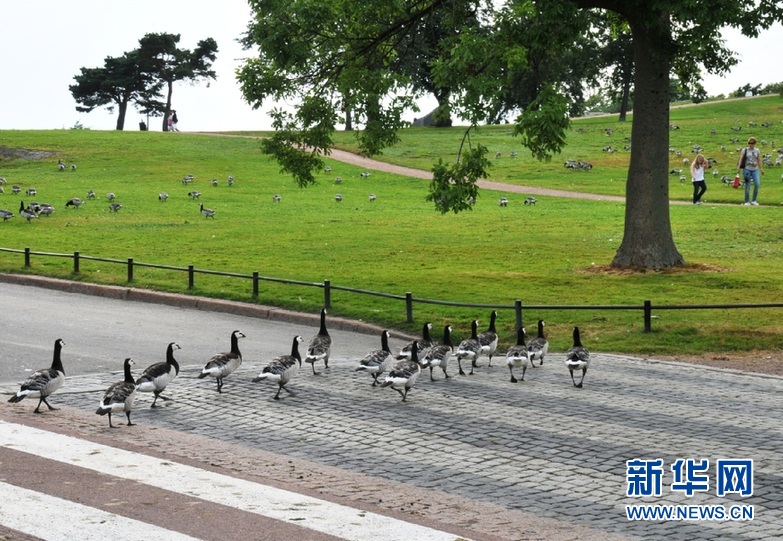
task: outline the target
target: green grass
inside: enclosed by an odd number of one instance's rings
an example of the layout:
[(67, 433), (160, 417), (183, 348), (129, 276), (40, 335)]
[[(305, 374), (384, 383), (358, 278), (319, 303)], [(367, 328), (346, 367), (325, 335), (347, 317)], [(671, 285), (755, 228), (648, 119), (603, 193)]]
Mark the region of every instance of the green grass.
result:
[[(46, 159), (0, 161), (0, 176), (7, 177), (0, 207), (17, 212), (20, 200), (29, 198), (11, 194), (11, 184), (37, 188), (36, 200), (56, 205), (55, 215), (29, 223), (18, 217), (0, 224), (0, 246), (318, 282), (459, 303), (512, 305), (516, 298), (526, 305), (640, 305), (647, 298), (655, 304), (763, 303), (783, 300), (781, 241), (783, 240), (779, 206), (671, 206), (674, 240), (688, 262), (697, 267), (681, 273), (613, 274), (595, 270), (611, 262), (623, 235), (623, 205), (607, 202), (540, 197), (536, 207), (522, 206), (521, 195), (483, 192), (475, 209), (459, 215), (440, 215), (424, 200), (428, 182), (376, 172), (362, 179), (360, 169), (329, 160), (333, 171), (322, 174), (316, 186), (301, 190), (260, 152), (257, 139), (145, 132), (60, 131), (0, 131), (0, 147), (38, 149), (55, 153)], [(580, 325), (586, 345), (594, 349), (636, 354), (693, 354), (783, 348), (779, 309), (655, 311), (654, 333), (644, 334), (641, 311), (610, 310), (524, 310), (529, 331), (539, 317), (546, 319), (554, 350), (568, 347), (572, 325)], [(603, 154), (602, 145), (622, 141), (623, 126), (610, 118), (577, 120), (567, 151), (550, 164), (537, 164), (516, 147), (508, 126), (484, 127), (477, 137), (502, 156), (494, 163), (491, 179), (622, 196), (628, 153)], [(775, 124), (752, 132), (759, 138), (783, 140), (779, 97), (672, 110), (672, 145), (687, 151), (710, 126), (722, 126), (714, 144), (733, 136), (730, 126), (743, 124), (742, 138), (749, 136), (746, 118)], [(469, 332), (469, 320), (477, 318), (486, 326), (489, 309), (415, 304), (415, 324), (407, 326), (403, 302), (339, 291), (332, 291), (332, 313), (417, 332), (422, 322), (431, 319), (439, 332), (446, 321), (456, 326), (458, 340)], [(27, 272), (91, 282), (125, 284), (126, 267), (83, 260), (78, 276), (68, 258), (33, 257), (31, 269), (24, 269), (22, 255), (0, 252), (0, 271)], [(462, 130), (406, 129), (402, 143), (383, 156), (390, 161), (427, 168), (440, 156), (452, 160)], [(322, 289), (262, 282), (258, 302), (316, 313), (323, 302)], [(195, 294), (250, 301), (250, 281), (197, 274)], [(186, 293), (187, 279), (183, 272), (135, 268), (134, 286)], [(781, 168), (769, 168), (759, 199), (764, 203), (783, 200)], [(738, 202), (740, 192), (711, 181), (706, 200)], [(513, 310), (502, 310), (498, 322), (503, 344), (515, 339)], [(565, 158), (590, 160), (596, 167), (588, 173), (568, 172), (561, 166)], [(65, 201), (93, 189), (99, 197), (77, 210), (64, 208)], [(203, 219), (188, 192), (199, 189), (202, 203), (218, 212), (214, 220)], [(120, 213), (108, 212), (107, 191), (117, 193)], [(57, 159), (77, 164), (77, 171), (57, 172)], [(496, 197), (508, 195), (510, 207), (499, 208)], [(180, 180), (192, 173), (197, 178), (189, 187)], [(159, 191), (171, 194), (167, 203), (158, 202)], [(672, 197), (677, 197), (680, 180), (672, 181)], [(236, 177), (236, 185), (227, 187), (228, 174)], [(605, 127), (614, 127), (613, 138), (604, 135)], [(336, 204), (333, 195), (341, 193), (345, 200)]]

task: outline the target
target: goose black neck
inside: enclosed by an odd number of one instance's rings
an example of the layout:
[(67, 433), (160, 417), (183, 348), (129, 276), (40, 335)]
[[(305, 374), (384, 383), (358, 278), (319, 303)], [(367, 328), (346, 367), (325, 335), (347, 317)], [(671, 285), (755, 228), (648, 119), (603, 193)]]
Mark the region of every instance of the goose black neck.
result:
[(386, 352), (391, 352), (390, 349), (388, 342), (388, 334), (385, 330), (382, 334), (382, 350)]
[(61, 351), (63, 343), (61, 339), (57, 339), (54, 345), (54, 349), (52, 367), (54, 370), (59, 371), (64, 373), (64, 371), (61, 359)]
[(174, 366), (176, 371), (179, 372), (179, 367), (178, 363), (174, 357), (173, 350), (174, 352), (174, 343), (170, 343), (167, 349), (166, 360), (167, 364)]
[(135, 381), (131, 373), (131, 359), (129, 358), (125, 360), (124, 365), (124, 381), (127, 382), (131, 383), (135, 383)]
[(517, 341), (517, 345), (524, 346), (525, 344), (525, 331), (522, 327), (518, 329)]
[(324, 336), (328, 336), (328, 332), (326, 326), (326, 310), (322, 308), (320, 319), (320, 327), (319, 334)]
[(298, 360), (300, 365), (301, 365), (301, 356), (299, 352), (299, 336), (298, 336), (293, 339), (293, 341), (291, 351), (291, 356)]
[(240, 355), (240, 351), (238, 345), (238, 331), (235, 331), (231, 336), (231, 352), (237, 355)]

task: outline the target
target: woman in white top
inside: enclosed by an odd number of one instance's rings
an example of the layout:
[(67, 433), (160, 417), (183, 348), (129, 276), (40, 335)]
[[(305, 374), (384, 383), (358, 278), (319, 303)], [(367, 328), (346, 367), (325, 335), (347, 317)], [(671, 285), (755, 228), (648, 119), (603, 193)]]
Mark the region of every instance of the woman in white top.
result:
[(690, 168), (693, 186), (694, 190), (693, 195), (693, 204), (702, 204), (701, 198), (707, 189), (705, 178), (705, 170), (710, 167), (708, 162), (707, 162), (702, 154), (698, 154), (692, 163)]

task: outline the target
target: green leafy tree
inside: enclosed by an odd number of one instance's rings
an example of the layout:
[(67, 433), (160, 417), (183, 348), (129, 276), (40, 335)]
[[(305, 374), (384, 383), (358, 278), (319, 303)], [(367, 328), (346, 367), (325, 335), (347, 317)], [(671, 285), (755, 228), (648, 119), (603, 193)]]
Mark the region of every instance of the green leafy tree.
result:
[[(374, 154), (395, 141), (402, 114), (412, 101), (410, 76), (400, 69), (398, 47), (418, 23), (440, 9), (450, 7), (455, 15), (442, 23), (451, 29), (438, 42), (436, 58), (430, 61), (436, 85), (449, 89), (450, 110), (475, 125), (487, 122), (513, 77), (528, 66), (534, 50), (568, 51), (584, 33), (588, 10), (611, 12), (627, 23), (632, 40), (634, 65), (634, 96), (633, 143), (627, 179), (624, 236), (612, 264), (619, 267), (668, 268), (686, 263), (674, 244), (670, 221), (668, 171), (670, 74), (689, 86), (698, 81), (702, 68), (711, 73), (725, 73), (737, 60), (719, 37), (723, 26), (737, 27), (750, 38), (783, 18), (783, 4), (775, 0), (758, 0), (752, 9), (738, 9), (735, 2), (724, 0), (705, 2), (667, 0), (508, 0), (501, 5), (490, 0), (369, 0), (359, 3), (347, 0), (249, 0), (256, 22), (274, 13), (278, 31), (264, 36), (264, 44), (257, 43), (251, 26), (245, 43), (259, 45), (260, 56), (248, 59), (238, 75), (246, 100), (257, 107), (267, 98), (289, 100), (295, 104), (295, 112), (275, 111), (275, 134), (265, 145), (265, 150), (278, 156), (281, 165), (303, 186), (314, 181), (313, 171), (322, 166), (320, 157), (329, 151), (336, 113), (347, 89), (365, 126), (358, 142), (365, 153)], [(516, 120), (515, 132), (535, 157), (546, 161), (563, 148), (568, 127), (569, 103), (562, 79), (548, 74), (538, 86), (536, 97), (526, 105)], [(471, 208), (476, 180), (485, 174), (486, 148), (467, 146), (452, 165), (436, 165), (429, 198), (442, 213)], [(526, 41), (525, 33), (535, 22), (541, 30), (532, 42)], [(278, 44), (283, 56), (268, 57), (270, 42)], [(288, 14), (278, 6), (292, 6)]]
[(81, 112), (90, 112), (96, 108), (106, 106), (112, 112), (116, 106), (118, 112), (116, 126), (116, 130), (123, 130), (128, 106), (140, 99), (146, 94), (160, 90), (160, 86), (139, 69), (139, 60), (137, 52), (131, 52), (119, 57), (107, 57), (103, 67), (97, 68), (80, 68), (81, 73), (74, 77), (76, 83), (68, 87), (75, 101), (79, 104), (76, 109)]
[[(163, 118), (162, 129), (168, 131), (168, 118), (171, 108), (174, 83), (180, 81), (189, 81), (194, 82), (204, 79), (216, 79), (216, 73), (212, 68), (218, 49), (216, 40), (209, 38), (199, 41), (196, 48), (192, 50), (178, 48), (180, 34), (158, 33), (145, 34), (139, 41), (140, 46), (137, 52), (140, 62), (140, 71), (155, 84), (142, 97), (140, 104), (145, 110), (162, 114)], [(161, 89), (165, 89), (165, 102), (158, 99)]]

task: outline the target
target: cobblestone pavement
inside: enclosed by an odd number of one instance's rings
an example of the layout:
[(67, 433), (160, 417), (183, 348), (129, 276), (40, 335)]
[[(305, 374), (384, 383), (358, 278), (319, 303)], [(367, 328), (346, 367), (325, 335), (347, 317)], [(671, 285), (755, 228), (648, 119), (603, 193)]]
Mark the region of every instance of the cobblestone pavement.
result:
[[(562, 530), (573, 529), (573, 539), (588, 538), (578, 532), (606, 532), (601, 538), (660, 539), (780, 539), (783, 528), (783, 426), (783, 379), (596, 353), (582, 389), (573, 388), (561, 354), (551, 353), (542, 367), (528, 370), (524, 382), (512, 384), (502, 358), (496, 357), (491, 368), (484, 358), (475, 375), (446, 378), (436, 371), (434, 383), (425, 371), (404, 404), (395, 391), (371, 387), (371, 377), (354, 371), (355, 360), (335, 358), (321, 376), (314, 376), (307, 365), (295, 375), (288, 387), (297, 394), (273, 401), (276, 386), (250, 382), (264, 364), (248, 362), (226, 380), (222, 395), (216, 392), (214, 381), (195, 379), (201, 366), (185, 366), (166, 392), (175, 400), (166, 408), (150, 409), (151, 396), (137, 398), (133, 419), (139, 431), (152, 426), (214, 439), (233, 445), (322, 465), (325, 472), (337, 469), (442, 494), (442, 499), (425, 502), (424, 512), (437, 516), (450, 513), (450, 498), (475, 502), (476, 509), (507, 509), (508, 514), (496, 513), (487, 533), (506, 539), (539, 539), (538, 531), (526, 530), (524, 516), (548, 521)], [(716, 497), (714, 471), (710, 470), (710, 490), (688, 498), (671, 490), (670, 466), (676, 459), (753, 459), (754, 495)], [(628, 521), (624, 506), (637, 504), (684, 505), (753, 505), (753, 521)], [(663, 459), (666, 472), (661, 497), (628, 498), (627, 459)], [(347, 492), (349, 497), (405, 509), (405, 493), (385, 501), (373, 493), (371, 480), (359, 490), (330, 484), (329, 475), (304, 478), (294, 466), (266, 471), (282, 483), (295, 479), (317, 490)], [(102, 392), (119, 374), (70, 378), (55, 401), (89, 413), (94, 411)], [(447, 520), (466, 529), (485, 519), (468, 513)], [(248, 468), (226, 453), (208, 459), (228, 467)], [(94, 424), (106, 423), (96, 416)]]

